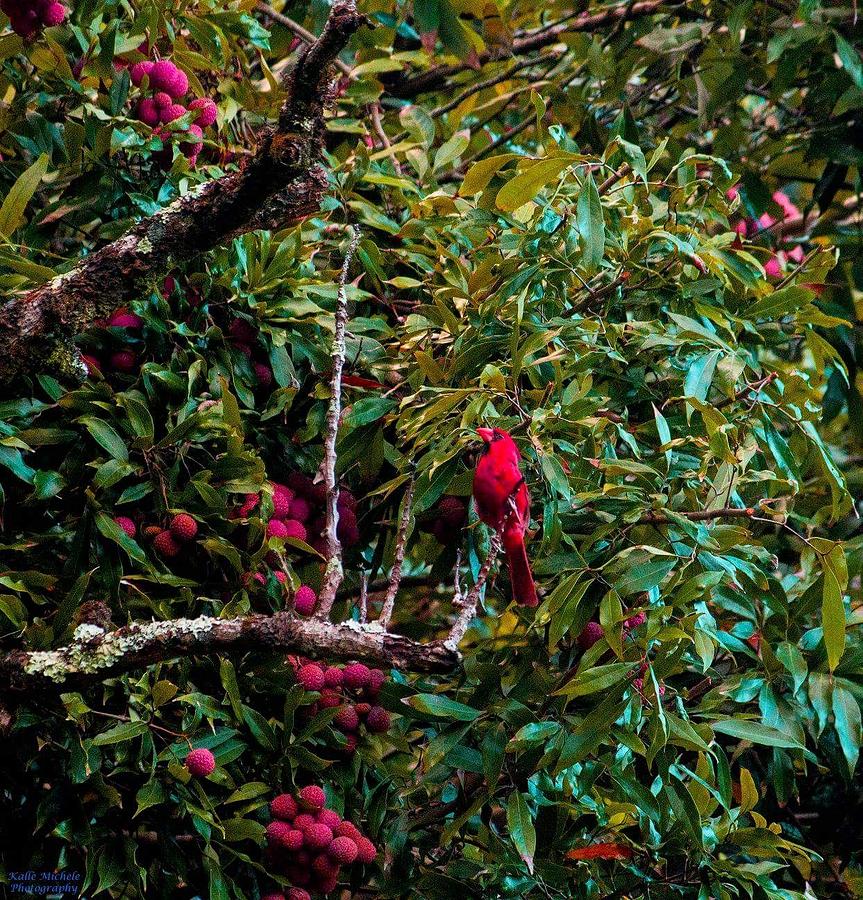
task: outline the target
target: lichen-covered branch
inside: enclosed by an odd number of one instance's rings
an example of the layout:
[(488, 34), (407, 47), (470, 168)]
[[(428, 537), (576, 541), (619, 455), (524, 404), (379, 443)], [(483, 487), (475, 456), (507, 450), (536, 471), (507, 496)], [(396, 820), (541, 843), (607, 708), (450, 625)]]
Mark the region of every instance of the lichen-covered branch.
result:
[[(488, 554), (480, 569), (475, 583), (464, 598), (456, 595), (453, 605), (460, 607), (460, 612), (452, 626), (444, 645), (455, 651), (475, 616), (481, 593), (490, 572), (501, 550), (501, 535), (497, 532), (493, 532), (490, 543)], [(456, 571), (456, 582), (459, 575)]]
[(328, 659), (352, 659), (414, 672), (449, 672), (460, 664), (458, 651), (441, 641), (421, 644), (401, 636), (389, 633), (376, 624), (363, 626), (355, 622), (336, 624), (298, 618), (284, 612), (270, 616), (258, 615), (227, 619), (202, 616), (195, 619), (181, 619), (134, 624), (107, 632), (95, 625), (85, 624), (78, 626), (70, 645), (47, 651), (12, 650), (0, 656), (0, 693), (23, 693), (52, 686), (64, 690), (76, 689), (119, 674), (171, 659), (219, 653), (266, 652), (289, 652), (306, 655), (323, 655)]
[(326, 494), (325, 517), (325, 536), (327, 552), (327, 562), (319, 598), (318, 616), (323, 619), (328, 617), (343, 579), (341, 544), (338, 537), (338, 501), (339, 491), (336, 470), (336, 441), (341, 414), (342, 374), (346, 352), (345, 341), (347, 318), (347, 283), (350, 266), (361, 236), (360, 228), (354, 227), (348, 249), (345, 254), (341, 270), (336, 302), (332, 356), (331, 395), (326, 418), (323, 469)]
[(288, 96), (281, 108), (277, 126), (265, 132), (255, 153), (245, 162), (241, 170), (206, 183), (135, 226), (121, 238), (86, 256), (69, 272), (0, 306), (0, 383), (43, 366), (71, 373), (77, 358), (70, 341), (96, 319), (149, 292), (151, 285), (175, 264), (221, 244), (246, 231), (263, 228), (279, 228), (316, 210), (326, 189), (326, 175), (319, 162), (324, 144), (324, 111), (332, 96), (331, 68), (339, 53), (362, 22), (353, 0), (339, 0), (333, 6), (321, 36), (306, 49), (287, 79)]
[(382, 628), (388, 629), (392, 616), (400, 584), (410, 522), (411, 510), (414, 487), (414, 481), (411, 477), (402, 504), (402, 513), (397, 533), (393, 563), (390, 578), (379, 621)]

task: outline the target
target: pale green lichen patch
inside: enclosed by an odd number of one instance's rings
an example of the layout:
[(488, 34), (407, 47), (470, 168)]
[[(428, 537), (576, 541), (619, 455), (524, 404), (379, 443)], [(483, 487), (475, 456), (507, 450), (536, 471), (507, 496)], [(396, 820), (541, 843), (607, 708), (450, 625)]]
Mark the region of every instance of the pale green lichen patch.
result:
[(144, 651), (154, 643), (185, 635), (200, 641), (205, 639), (215, 625), (224, 625), (227, 621), (205, 616), (194, 619), (180, 619), (167, 622), (153, 622), (106, 634), (97, 626), (82, 623), (75, 631), (73, 642), (67, 647), (51, 651), (35, 651), (30, 653), (23, 667), (26, 674), (42, 676), (59, 683), (74, 675), (96, 673), (109, 669), (122, 661), (126, 656)]

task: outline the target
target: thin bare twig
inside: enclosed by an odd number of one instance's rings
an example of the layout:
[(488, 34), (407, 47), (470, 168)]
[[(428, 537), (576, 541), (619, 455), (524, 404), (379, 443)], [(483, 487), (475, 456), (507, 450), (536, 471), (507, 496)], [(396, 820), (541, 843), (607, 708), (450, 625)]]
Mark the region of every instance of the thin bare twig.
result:
[(402, 503), (402, 513), (397, 533), (396, 543), (393, 564), (387, 592), (379, 619), (379, 624), (384, 630), (388, 630), (401, 580), (403, 564), (410, 522), (412, 501), (414, 488), (414, 481), (412, 477), (408, 484)]
[(454, 597), (454, 605), (462, 608), (452, 627), (448, 636), (443, 645), (455, 650), (459, 644), (475, 616), (481, 593), (493, 565), (499, 554), (501, 547), (501, 535), (497, 532), (493, 532), (490, 542), (488, 554), (478, 574), (476, 582), (463, 599)]
[(361, 237), (361, 230), (353, 225), (350, 244), (345, 254), (340, 274), (335, 313), (335, 326), (332, 353), (331, 395), (326, 420), (323, 469), (326, 492), (326, 519), (325, 534), (328, 557), (320, 595), (318, 618), (328, 617), (343, 579), (342, 552), (337, 532), (339, 515), (337, 506), (339, 491), (336, 475), (336, 440), (341, 414), (342, 373), (345, 359), (345, 337), (347, 318), (347, 283), (350, 266)]
[[(386, 150), (390, 150), (392, 145), (382, 123), (380, 102), (376, 102), (369, 105), (369, 111), (373, 129), (381, 142), (382, 147)], [(403, 174), (400, 162), (393, 153), (389, 157), (396, 172), (400, 177)]]
[[(727, 508), (689, 512), (679, 512), (678, 515), (691, 521), (708, 521), (723, 518), (752, 518), (755, 514), (755, 509), (750, 507), (744, 508)], [(670, 517), (648, 513), (634, 524), (646, 524), (659, 525), (674, 524), (675, 520)]]

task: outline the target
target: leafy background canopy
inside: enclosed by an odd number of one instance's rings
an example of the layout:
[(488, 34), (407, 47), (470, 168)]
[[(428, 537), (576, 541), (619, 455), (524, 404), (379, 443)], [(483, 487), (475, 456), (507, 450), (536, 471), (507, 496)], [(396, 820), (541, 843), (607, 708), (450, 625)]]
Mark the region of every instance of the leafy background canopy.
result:
[[(365, 736), (351, 756), (329, 710), (298, 686), (292, 658), (266, 650), (162, 660), (81, 689), (25, 692), (4, 716), (0, 881), (23, 869), (81, 871), (83, 896), (258, 898), (277, 888), (264, 851), (269, 799), (307, 784), (324, 784), (331, 805), (364, 828), (380, 849), (376, 862), (344, 875), (341, 897), (863, 897), (860, 849), (863, 537), (855, 504), (863, 477), (858, 186), (863, 136), (863, 74), (855, 7), (816, 0), (685, 4), (366, 0), (364, 24), (341, 55), (323, 155), (329, 181), (320, 210), (279, 230), (253, 231), (165, 271), (132, 305), (133, 326), (94, 322), (76, 338), (91, 367), (81, 380), (37, 358), (0, 396), (0, 615), (5, 653), (68, 646), (87, 600), (105, 603), (115, 626), (204, 615), (224, 618), (286, 610), (300, 584), (321, 588), (322, 545), (267, 535), (273, 483), (320, 470), (329, 397), (334, 310), (352, 226), (363, 233), (349, 269), (344, 406), (337, 437), (338, 476), (359, 502), (334, 619), (359, 619), (364, 583), (374, 610), (397, 552), (397, 527), (412, 483), (405, 566), (391, 629), (421, 642), (447, 635), (454, 584), (475, 584), (490, 540), (469, 506), (462, 527), (435, 528), (448, 497), (469, 499), (478, 425), (506, 427), (517, 438), (533, 503), (529, 553), (543, 599), (535, 612), (512, 605), (505, 569), (491, 577), (456, 671), (427, 675), (393, 667), (380, 702), (394, 717), (387, 734)], [(243, 164), (285, 98), (280, 78), (304, 51), (296, 25), (320, 34), (329, 5), (220, 0), (176, 3), (76, 0), (65, 22), (27, 41), (6, 28), (0, 36), (0, 283), (10, 298), (54, 279), (138, 221)], [(147, 56), (173, 60), (219, 111), (196, 160), (140, 120), (130, 67)], [(160, 555), (145, 532), (182, 511), (195, 517), (198, 538), (173, 559)], [(207, 780), (192, 780), (182, 763), (190, 747), (212, 749), (219, 767)], [(579, 638), (592, 620), (603, 634), (591, 647)], [(246, 495), (262, 493), (259, 505), (238, 515)], [(133, 520), (134, 538), (114, 518)]]

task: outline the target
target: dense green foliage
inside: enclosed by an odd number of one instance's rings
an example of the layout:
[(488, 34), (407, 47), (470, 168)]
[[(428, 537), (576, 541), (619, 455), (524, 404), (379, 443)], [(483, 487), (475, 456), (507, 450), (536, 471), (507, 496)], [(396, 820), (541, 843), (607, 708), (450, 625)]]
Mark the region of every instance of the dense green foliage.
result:
[[(17, 700), (0, 767), (0, 873), (60, 868), (83, 873), (84, 896), (251, 898), (274, 891), (263, 843), (268, 801), (280, 791), (322, 783), (330, 803), (382, 847), (375, 863), (345, 872), (346, 897), (820, 897), (863, 895), (859, 833), (863, 682), (863, 542), (853, 500), (862, 480), (856, 207), (863, 77), (850, 7), (764, 3), (603, 6), (550, 4), (370, 0), (360, 6), (370, 19), (341, 58), (354, 69), (334, 103), (328, 136), (329, 193), (319, 214), (278, 232), (248, 234), (172, 273), (135, 304), (126, 326), (98, 323), (78, 339), (92, 371), (80, 384), (41, 368), (0, 395), (0, 608), (5, 648), (49, 649), (70, 642), (84, 601), (104, 600), (115, 623), (283, 610), (299, 584), (320, 585), (319, 542), (267, 537), (273, 483), (321, 465), (335, 299), (351, 224), (363, 232), (351, 273), (344, 414), (338, 436), (339, 474), (357, 499), (358, 540), (345, 550), (346, 581), (333, 619), (357, 618), (361, 576), (387, 577), (406, 483), (415, 478), (410, 537), (393, 629), (421, 641), (447, 634), (455, 562), (465, 586), (477, 577), (489, 537), (471, 509), (464, 528), (433, 532), (443, 496), (469, 497), (478, 425), (497, 424), (517, 436), (533, 501), (529, 554), (544, 598), (536, 612), (511, 605), (505, 568), (492, 580), (457, 673), (429, 677), (394, 670), (380, 697), (394, 724), (348, 753), (332, 716), (297, 685), (292, 661), (262, 652), (161, 662), (86, 690)], [(9, 294), (37, 286), (198, 184), (234, 169), (281, 103), (277, 73), (295, 53), (290, 32), (249, 2), (138, 3), (81, 0), (64, 23), (26, 43), (7, 30), (0, 38), (1, 286)], [(145, 40), (187, 72), (191, 96), (214, 98), (220, 111), (196, 162), (139, 120), (130, 70)], [(144, 531), (181, 511), (196, 518), (199, 533), (175, 559), (159, 553)], [(520, 34), (591, 13), (602, 21), (562, 32), (555, 44), (509, 53)], [(213, 749), (219, 768), (207, 779), (191, 779), (182, 764), (189, 747)], [(327, 16), (325, 3), (284, 8), (316, 34)], [(445, 63), (455, 69), (420, 93), (410, 79)], [(590, 620), (604, 636), (589, 649), (577, 639)], [(264, 490), (262, 505), (237, 514), (246, 495)], [(113, 520), (131, 518), (134, 538)]]

